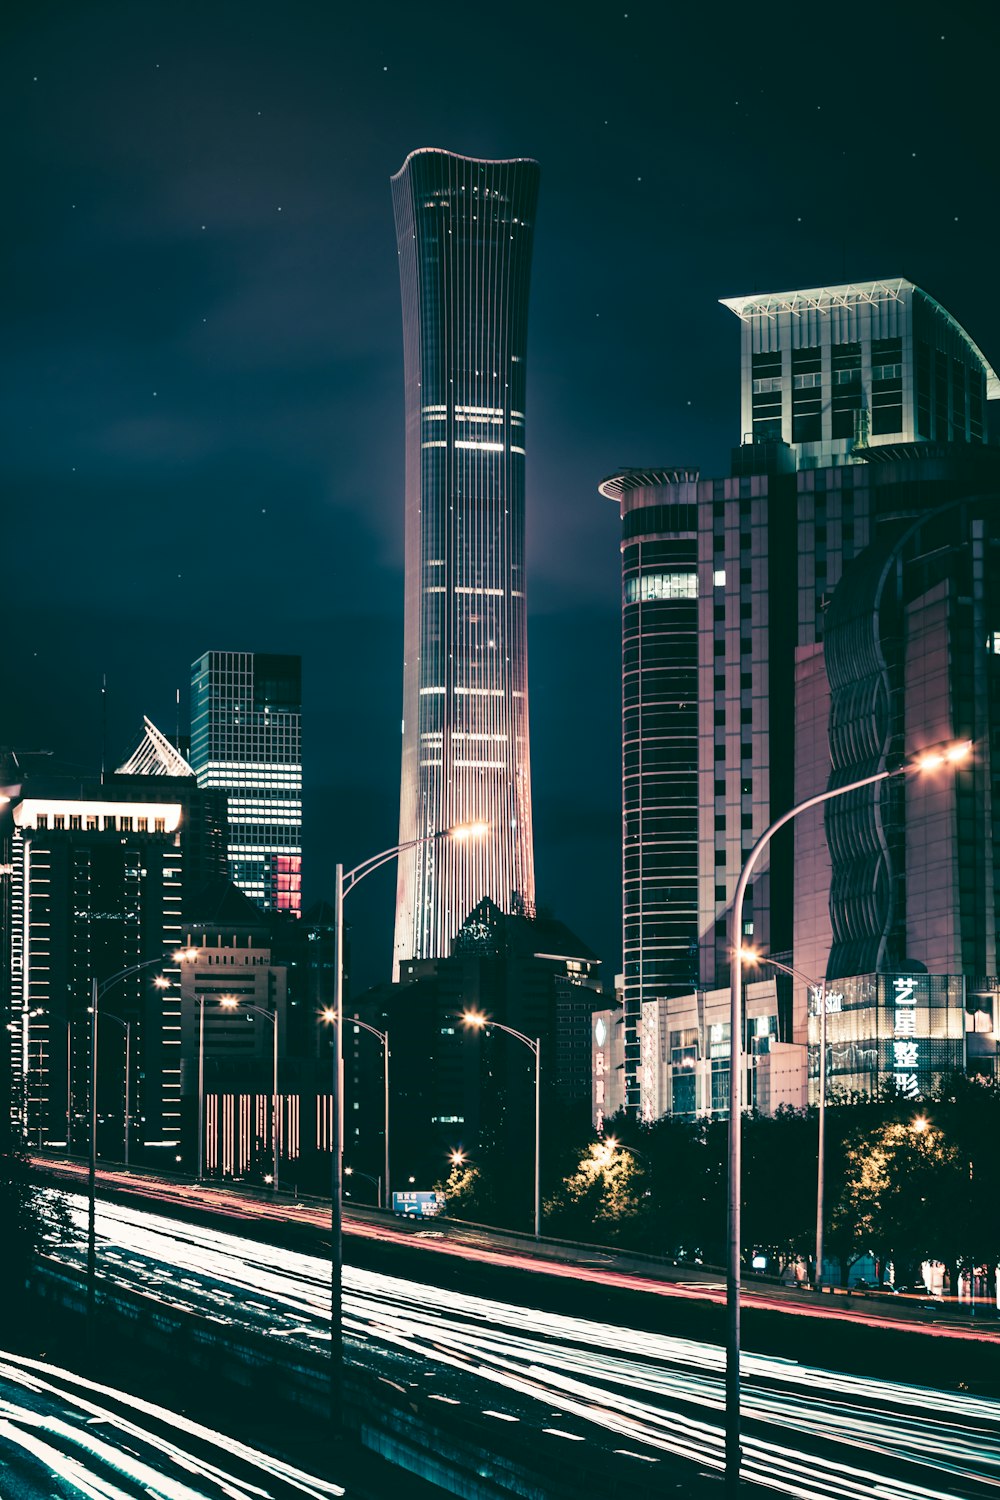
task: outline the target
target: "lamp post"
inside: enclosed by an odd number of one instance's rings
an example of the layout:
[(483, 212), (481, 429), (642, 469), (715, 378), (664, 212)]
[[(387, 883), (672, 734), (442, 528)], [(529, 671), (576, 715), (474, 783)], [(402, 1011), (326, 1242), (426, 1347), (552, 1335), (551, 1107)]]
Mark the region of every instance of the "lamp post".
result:
[(343, 1089), (343, 901), (362, 879), (409, 850), (446, 838), (463, 841), (484, 837), (490, 828), (484, 821), (459, 825), (399, 843), (368, 858), (345, 873), (342, 863), (336, 865), (335, 884), (334, 1003), (328, 1014), (333, 1028), (331, 1126), (331, 1332), (330, 1411), (332, 1425), (339, 1425), (342, 1409), (343, 1373), (342, 1279), (343, 1267), (342, 1217)]
[(479, 1031), (492, 1028), (504, 1032), (527, 1046), (535, 1058), (534, 1181), (534, 1237), (538, 1241), (541, 1231), (541, 1182), (540, 1159), (540, 1038), (532, 1039), (522, 1032), (503, 1023), (496, 1022), (479, 1012), (469, 1012), (463, 1013), (462, 1022), (466, 1028)]
[(348, 1166), (343, 1169), (344, 1176), (352, 1176), (357, 1175), (369, 1181), (376, 1187), (377, 1195), (377, 1205), (380, 1209), (383, 1205), (383, 1199), (382, 1178), (355, 1168)]
[(768, 956), (759, 955), (754, 950), (740, 949), (741, 961), (749, 965), (766, 964), (802, 982), (818, 996), (820, 1023), (819, 1029), (817, 1186), (814, 1287), (817, 1291), (821, 1289), (824, 1251), (825, 1138), (825, 1122), (827, 1083), (827, 1016), (826, 977), (817, 982), (797, 968)]
[[(371, 1034), (378, 1040), (383, 1050), (384, 1092), (384, 1173), (380, 1181), (384, 1186), (380, 1188), (379, 1207), (391, 1207), (390, 1172), (390, 1061), (389, 1034), (355, 1017), (345, 1018), (345, 1024), (350, 1024)], [(333, 1023), (335, 1019), (335, 1011), (328, 1006), (321, 1013), (322, 1020), (327, 1023)]]
[(124, 1165), (128, 1168), (130, 1156), (130, 1067), (131, 1045), (131, 1020), (127, 1020), (105, 1010), (102, 1014), (104, 1019), (112, 1020), (119, 1024), (123, 1027), (125, 1039), (124, 1099)]
[[(279, 1033), (277, 1012), (252, 1004), (242, 1007), (244, 1012), (249, 1012), (262, 1017), (271, 1023), (273, 1031), (272, 1076), (272, 1183), (276, 1194), (279, 1188), (279, 1095), (278, 1091)], [(241, 1002), (237, 996), (220, 996), (220, 1006), (229, 1012), (241, 1009)], [(202, 1009), (202, 1023), (204, 1018), (204, 1013)]]
[(196, 950), (187, 949), (168, 955), (162, 955), (122, 969), (100, 982), (95, 975), (91, 985), (90, 1066), (89, 1071), (90, 1093), (89, 1107), (90, 1123), (88, 1174), (88, 1221), (86, 1275), (86, 1326), (88, 1351), (93, 1358), (96, 1345), (96, 1168), (97, 1146), (97, 1072), (100, 1001), (114, 986), (133, 975), (153, 966), (179, 962)]
[[(741, 1454), (740, 1369), (741, 1176), (744, 1053), (742, 975), (742, 963), (736, 960), (732, 967), (730, 1023), (730, 1087), (728, 1149), (727, 1290), (725, 1401), (725, 1473), (727, 1494), (733, 1499), (739, 1494)], [(744, 898), (754, 866), (776, 832), (806, 810), (899, 775), (935, 769), (965, 760), (972, 750), (971, 742), (965, 741), (929, 749), (894, 766), (803, 800), (769, 825), (755, 842), (741, 870), (733, 899), (731, 921), (731, 948), (736, 955), (742, 948)]]

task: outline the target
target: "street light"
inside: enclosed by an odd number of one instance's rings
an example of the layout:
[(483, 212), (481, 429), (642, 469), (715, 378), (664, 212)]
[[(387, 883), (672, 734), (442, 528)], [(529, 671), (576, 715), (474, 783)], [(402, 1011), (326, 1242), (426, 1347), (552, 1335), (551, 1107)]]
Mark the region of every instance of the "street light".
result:
[(199, 950), (185, 949), (128, 966), (99, 982), (96, 975), (92, 978), (90, 1017), (90, 1130), (88, 1176), (88, 1223), (86, 1277), (86, 1325), (88, 1350), (93, 1357), (95, 1347), (96, 1327), (96, 1194), (98, 1030), (101, 998), (116, 985), (131, 976), (155, 965), (178, 963)]
[[(131, 1030), (132, 1022), (105, 1010), (102, 1014), (104, 1019), (112, 1020), (123, 1027), (125, 1038), (124, 1097), (124, 1165), (128, 1168), (130, 1155), (130, 1085)], [(164, 988), (154, 980), (157, 988)]]
[(814, 1288), (821, 1290), (824, 1252), (825, 1142), (825, 1123), (827, 1084), (827, 1017), (826, 978), (816, 981), (794, 966), (760, 954), (755, 949), (740, 949), (741, 962), (751, 965), (766, 964), (802, 982), (818, 996), (820, 1023), (819, 1050), (817, 1188)]
[(382, 1178), (350, 1166), (345, 1166), (343, 1170), (344, 1176), (349, 1176), (358, 1175), (367, 1180), (376, 1186), (378, 1201), (378, 1207), (382, 1207)]
[[(390, 1184), (390, 1059), (389, 1034), (355, 1017), (347, 1018), (347, 1024), (352, 1024), (374, 1036), (379, 1042), (383, 1050), (384, 1080), (384, 1175), (381, 1180), (384, 1184), (384, 1189), (380, 1189), (379, 1207), (391, 1207)], [(321, 1018), (324, 1023), (331, 1024), (336, 1020), (336, 1012), (330, 1007), (325, 1007), (321, 1013)]]
[(540, 1038), (533, 1039), (516, 1029), (491, 1019), (481, 1012), (467, 1011), (462, 1015), (462, 1024), (468, 1029), (479, 1031), (492, 1028), (505, 1032), (528, 1047), (535, 1059), (535, 1128), (534, 1151), (534, 1238), (540, 1239), (541, 1227), (540, 1120)]
[(470, 822), (401, 842), (361, 862), (346, 873), (342, 863), (337, 863), (335, 875), (334, 1003), (331, 1009), (330, 1021), (334, 1028), (332, 1056), (331, 1159), (331, 1338), (330, 1395), (331, 1423), (339, 1424), (342, 1408), (343, 1362), (342, 1290), (343, 1254), (342, 1230), (343, 1072), (343, 901), (362, 879), (409, 850), (446, 838), (464, 842), (484, 837), (489, 831), (489, 823)]
[(452, 1166), (456, 1166), (464, 1165), (467, 1158), (465, 1152), (460, 1149), (456, 1148), (449, 1153), (448, 1158)]
[[(249, 1003), (243, 1010), (258, 1015), (270, 1022), (273, 1029), (272, 1100), (272, 1159), (273, 1163), (270, 1183), (277, 1193), (279, 1186), (279, 1104), (278, 1083), (279, 1033), (277, 1012)], [(223, 1009), (231, 1012), (240, 1009), (241, 1003), (239, 997), (232, 995), (220, 996), (220, 1004)], [(200, 1053), (200, 1066), (203, 1071), (203, 1033), (202, 1031)], [(204, 1016), (204, 1007), (202, 1007), (201, 1020), (203, 1028)]]
[[(727, 1288), (725, 1403), (725, 1472), (727, 1493), (734, 1500), (739, 1493), (741, 1454), (740, 1369), (741, 1173), (744, 1047), (743, 1022), (742, 965), (738, 960), (732, 967), (730, 1025), (730, 1085), (728, 1151)], [(741, 870), (733, 900), (731, 920), (731, 947), (734, 953), (741, 952), (743, 932), (743, 904), (750, 877), (759, 858), (776, 832), (804, 811), (834, 799), (897, 776), (963, 763), (973, 750), (971, 742), (963, 741), (929, 748), (897, 765), (805, 799), (770, 824), (755, 842)]]

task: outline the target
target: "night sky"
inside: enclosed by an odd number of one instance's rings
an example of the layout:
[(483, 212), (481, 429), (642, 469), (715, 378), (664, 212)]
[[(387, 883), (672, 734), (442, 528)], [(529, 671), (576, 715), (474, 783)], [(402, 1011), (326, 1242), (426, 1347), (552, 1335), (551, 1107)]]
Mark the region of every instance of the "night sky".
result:
[[(100, 681), (108, 673), (110, 761), (130, 751), (145, 713), (173, 733), (177, 686), (186, 730), (189, 662), (207, 648), (301, 652), (305, 676), (305, 902), (331, 895), (334, 861), (356, 862), (397, 839), (402, 662), (403, 411), (401, 321), (389, 178), (413, 147), (434, 146), (476, 156), (534, 155), (543, 169), (531, 297), (527, 450), (531, 719), (538, 896), (616, 969), (620, 961), (619, 525), (596, 483), (619, 465), (690, 463), (724, 474), (738, 433), (738, 325), (718, 297), (901, 274), (916, 280), (960, 319), (994, 363), (1000, 360), (1000, 307), (996, 294), (995, 46), (976, 23), (988, 6), (796, 6), (452, 4), (44, 3), (8, 10), (0, 55), (5, 156), (4, 499), (0, 743), (54, 751), (50, 765), (96, 770), (101, 750)], [(395, 877), (383, 871), (351, 899), (358, 981), (388, 976)]]

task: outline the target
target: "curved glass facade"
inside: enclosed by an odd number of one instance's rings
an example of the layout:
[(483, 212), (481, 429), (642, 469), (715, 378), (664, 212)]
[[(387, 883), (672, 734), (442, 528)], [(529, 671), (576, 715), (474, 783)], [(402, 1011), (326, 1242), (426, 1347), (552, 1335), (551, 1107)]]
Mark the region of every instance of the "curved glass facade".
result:
[(447, 955), (454, 935), (471, 910), (486, 896), (506, 911), (534, 909), (534, 881), (529, 762), (524, 544), (526, 343), (530, 264), (539, 172), (533, 160), (479, 161), (436, 150), (412, 152), (392, 182), (402, 291), (406, 417), (405, 636), (400, 843), (415, 840), (467, 821), (486, 821), (491, 832), (482, 840), (428, 842), (399, 858), (394, 961)]

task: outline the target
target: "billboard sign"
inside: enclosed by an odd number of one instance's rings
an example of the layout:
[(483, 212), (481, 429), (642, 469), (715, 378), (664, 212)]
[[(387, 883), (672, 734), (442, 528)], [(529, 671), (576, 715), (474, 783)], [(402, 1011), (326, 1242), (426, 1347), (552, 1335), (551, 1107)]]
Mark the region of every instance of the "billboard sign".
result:
[(444, 1195), (432, 1190), (409, 1190), (392, 1193), (392, 1205), (393, 1213), (402, 1216), (435, 1217), (445, 1212), (446, 1202)]

